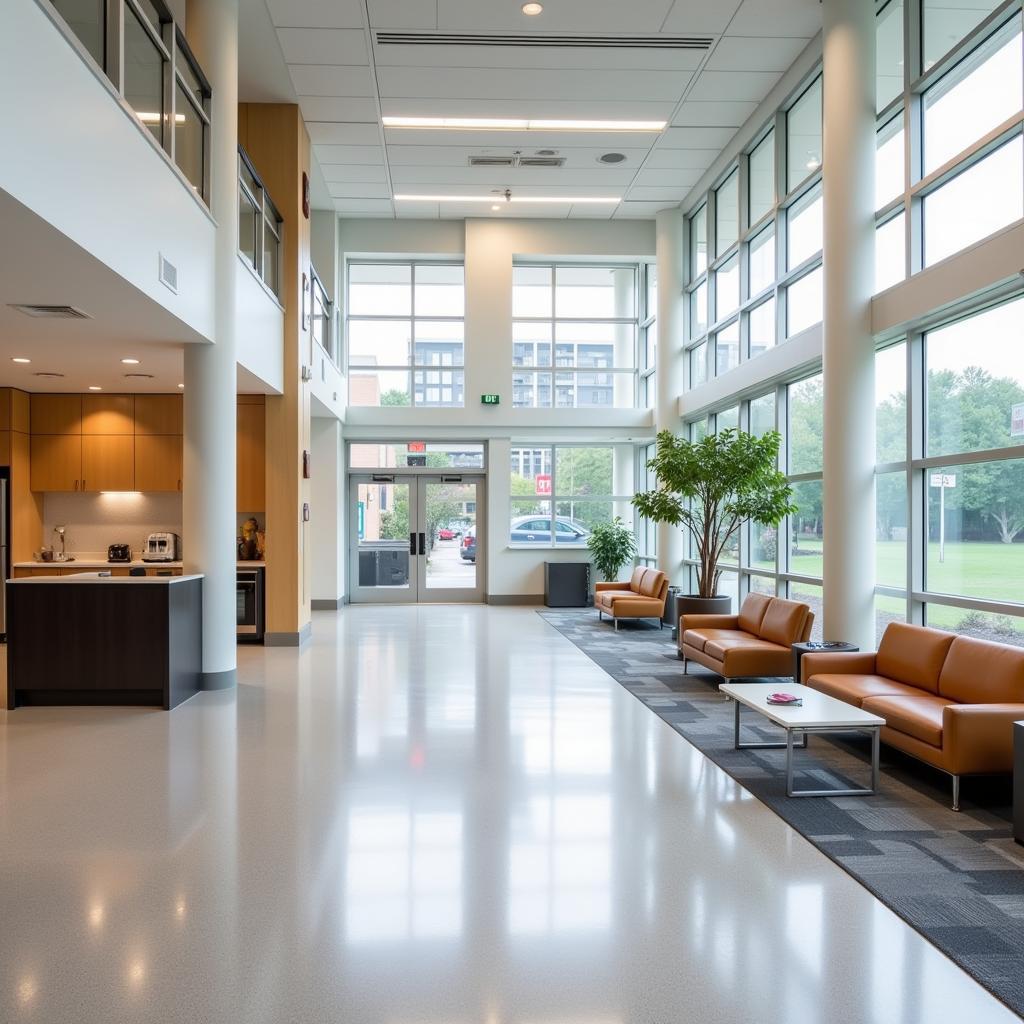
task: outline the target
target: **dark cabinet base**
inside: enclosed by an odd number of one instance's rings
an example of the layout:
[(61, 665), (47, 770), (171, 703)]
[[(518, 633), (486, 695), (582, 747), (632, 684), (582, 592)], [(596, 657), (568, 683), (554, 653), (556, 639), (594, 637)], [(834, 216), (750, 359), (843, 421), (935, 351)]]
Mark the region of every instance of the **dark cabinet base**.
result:
[(75, 582), (28, 580), (8, 585), (8, 707), (39, 705), (130, 705), (172, 708), (200, 691), (202, 675), (202, 578), (169, 581)]

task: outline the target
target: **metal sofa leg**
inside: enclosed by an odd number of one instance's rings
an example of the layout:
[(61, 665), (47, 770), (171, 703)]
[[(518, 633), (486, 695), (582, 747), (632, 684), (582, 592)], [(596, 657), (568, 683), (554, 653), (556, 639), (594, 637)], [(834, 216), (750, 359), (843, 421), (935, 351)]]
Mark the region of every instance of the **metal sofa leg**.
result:
[(603, 614), (601, 610), (599, 608), (599, 622), (602, 621), (603, 621)]
[(958, 812), (960, 811), (960, 787), (961, 777), (957, 774), (952, 775), (953, 791), (953, 797), (952, 810)]
[(617, 632), (619, 629), (619, 620), (617, 617), (614, 619), (615, 629)]
[(681, 655), (683, 662), (683, 673), (688, 675), (688, 661), (685, 655)]

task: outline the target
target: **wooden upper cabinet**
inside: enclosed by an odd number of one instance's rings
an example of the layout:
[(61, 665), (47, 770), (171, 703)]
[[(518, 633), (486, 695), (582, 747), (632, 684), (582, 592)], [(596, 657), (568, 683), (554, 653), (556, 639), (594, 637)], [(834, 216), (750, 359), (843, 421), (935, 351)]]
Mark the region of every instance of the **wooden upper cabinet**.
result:
[(265, 434), (265, 405), (244, 402), (237, 404), (236, 507), (239, 512), (266, 512)]
[(134, 395), (82, 395), (81, 400), (82, 435), (131, 435), (135, 433), (134, 418)]
[(30, 473), (30, 487), (33, 492), (65, 491), (76, 491), (81, 489), (82, 452), (82, 437), (76, 434), (36, 434), (31, 437)]
[(165, 394), (142, 395), (135, 395), (135, 434), (140, 435), (183, 435), (183, 401), (181, 395)]
[(135, 440), (133, 435), (84, 435), (81, 440), (81, 490), (94, 492), (99, 491), (132, 491), (136, 489), (135, 476)]
[(139, 491), (178, 491), (182, 490), (183, 462), (183, 444), (181, 435), (161, 434), (135, 436), (135, 489)]
[(30, 400), (30, 418), (32, 434), (59, 435), (76, 435), (82, 433), (82, 397), (77, 394), (32, 394)]

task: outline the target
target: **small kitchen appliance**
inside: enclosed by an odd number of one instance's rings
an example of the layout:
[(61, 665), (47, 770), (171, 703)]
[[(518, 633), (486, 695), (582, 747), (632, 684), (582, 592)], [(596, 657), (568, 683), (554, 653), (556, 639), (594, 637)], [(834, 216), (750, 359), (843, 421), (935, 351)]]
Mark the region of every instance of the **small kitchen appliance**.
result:
[(180, 559), (180, 537), (173, 533), (155, 533), (148, 535), (142, 555), (142, 562), (172, 562)]
[(107, 562), (112, 563), (127, 563), (131, 561), (131, 549), (129, 544), (112, 544), (108, 546)]

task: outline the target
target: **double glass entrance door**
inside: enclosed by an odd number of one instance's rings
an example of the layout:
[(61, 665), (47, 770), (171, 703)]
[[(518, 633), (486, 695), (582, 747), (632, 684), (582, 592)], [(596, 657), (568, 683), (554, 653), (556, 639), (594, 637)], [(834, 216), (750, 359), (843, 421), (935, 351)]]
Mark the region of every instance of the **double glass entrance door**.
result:
[(470, 602), (483, 600), (483, 543), (477, 511), (483, 507), (483, 477), (454, 474), (432, 475), (411, 475), (379, 473), (350, 477), (352, 537), (350, 595), (355, 602)]

